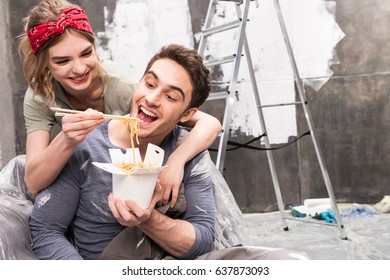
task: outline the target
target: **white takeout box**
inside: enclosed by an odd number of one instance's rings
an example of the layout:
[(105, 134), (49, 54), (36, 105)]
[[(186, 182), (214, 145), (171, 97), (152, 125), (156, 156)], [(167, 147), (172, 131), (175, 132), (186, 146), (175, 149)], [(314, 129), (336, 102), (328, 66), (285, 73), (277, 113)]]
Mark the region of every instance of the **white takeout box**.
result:
[[(109, 149), (112, 163), (103, 163), (93, 162), (94, 165), (108, 172), (112, 173), (113, 191), (113, 195), (124, 200), (130, 199), (136, 202), (141, 207), (145, 209), (149, 207), (159, 173), (164, 167), (162, 165), (164, 157), (164, 150), (157, 146), (149, 143), (147, 149), (145, 157), (143, 162), (152, 164), (155, 168), (152, 169), (148, 168), (140, 168), (129, 174), (128, 174), (113, 164), (133, 162), (133, 153), (131, 148), (127, 149), (125, 154), (119, 149)], [(141, 157), (138, 148), (135, 148), (135, 152), (136, 162), (141, 162)]]

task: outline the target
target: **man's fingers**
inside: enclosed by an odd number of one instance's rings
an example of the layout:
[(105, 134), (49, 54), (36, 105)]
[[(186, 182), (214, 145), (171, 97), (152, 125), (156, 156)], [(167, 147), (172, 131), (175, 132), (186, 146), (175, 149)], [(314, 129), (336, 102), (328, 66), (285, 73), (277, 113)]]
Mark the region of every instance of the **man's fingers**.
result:
[(129, 210), (128, 210), (135, 218), (139, 218), (143, 216), (144, 212), (144, 210), (137, 204), (132, 200), (127, 200), (125, 201), (126, 207), (127, 209), (131, 209)]
[(120, 218), (119, 212), (117, 210), (115, 202), (115, 199), (112, 193), (111, 192), (108, 198), (108, 204), (111, 211), (113, 215), (116, 219)]
[(161, 201), (163, 205), (167, 204), (169, 200), (170, 196), (170, 190), (164, 189), (166, 190), (163, 190), (161, 198)]
[(173, 208), (175, 205), (177, 201), (178, 195), (178, 189), (175, 189), (172, 193), (172, 200), (171, 198), (170, 208)]

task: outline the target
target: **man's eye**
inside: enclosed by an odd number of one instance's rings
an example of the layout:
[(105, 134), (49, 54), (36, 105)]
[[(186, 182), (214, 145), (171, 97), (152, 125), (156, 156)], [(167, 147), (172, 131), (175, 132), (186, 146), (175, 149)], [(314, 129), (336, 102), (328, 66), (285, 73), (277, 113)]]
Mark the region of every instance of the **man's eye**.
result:
[(176, 103), (177, 100), (175, 96), (167, 94), (168, 95), (166, 95), (168, 100), (173, 101), (175, 101)]
[(154, 86), (152, 83), (146, 82), (145, 83), (148, 88), (153, 88)]

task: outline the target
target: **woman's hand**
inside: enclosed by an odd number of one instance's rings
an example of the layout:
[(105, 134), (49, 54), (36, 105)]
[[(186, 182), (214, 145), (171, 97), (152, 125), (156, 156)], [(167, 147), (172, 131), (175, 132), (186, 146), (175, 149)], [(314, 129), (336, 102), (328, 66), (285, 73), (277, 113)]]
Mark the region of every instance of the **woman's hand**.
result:
[(180, 187), (183, 179), (184, 173), (184, 167), (185, 163), (174, 157), (173, 153), (168, 159), (166, 164), (167, 166), (161, 171), (159, 175), (159, 179), (161, 183), (162, 191), (162, 196), (160, 204), (164, 205), (168, 203), (168, 202), (171, 197), (170, 207), (172, 208), (176, 204)]
[(95, 128), (104, 122), (104, 118), (102, 113), (96, 110), (91, 109), (87, 109), (86, 111), (80, 113), (74, 114), (68, 114), (62, 118), (62, 131), (69, 146), (76, 145), (82, 142), (88, 134)]

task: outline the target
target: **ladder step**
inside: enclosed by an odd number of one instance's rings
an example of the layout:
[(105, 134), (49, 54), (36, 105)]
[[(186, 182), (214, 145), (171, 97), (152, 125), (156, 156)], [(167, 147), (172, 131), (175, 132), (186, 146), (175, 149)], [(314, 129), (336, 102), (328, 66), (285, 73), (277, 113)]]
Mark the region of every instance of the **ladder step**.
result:
[(227, 91), (223, 91), (219, 92), (216, 92), (210, 93), (207, 99), (207, 101), (214, 100), (225, 99), (229, 96), (229, 92)]
[(294, 105), (298, 105), (303, 103), (299, 101), (299, 102), (283, 103), (275, 104), (263, 105), (259, 106), (260, 108), (271, 107), (285, 106)]
[[(230, 82), (231, 81), (224, 80), (226, 81), (211, 81), (211, 86), (219, 86), (224, 85), (228, 86)], [(237, 83), (240, 83), (240, 81), (237, 81)]]
[(237, 21), (232, 21), (232, 22), (217, 26), (212, 27), (204, 30), (202, 30), (202, 32), (204, 36), (208, 36), (214, 34), (236, 28), (241, 24), (241, 20), (235, 20)]
[(205, 66), (208, 67), (209, 67), (226, 63), (233, 62), (235, 60), (236, 56), (234, 53), (233, 55), (220, 58), (212, 59), (211, 59), (204, 61)]

